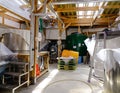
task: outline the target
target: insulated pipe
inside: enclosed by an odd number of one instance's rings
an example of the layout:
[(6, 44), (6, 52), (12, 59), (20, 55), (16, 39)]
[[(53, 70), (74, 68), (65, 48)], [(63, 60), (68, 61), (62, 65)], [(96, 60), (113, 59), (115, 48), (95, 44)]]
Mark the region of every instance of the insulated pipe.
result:
[(58, 1), (53, 1), (52, 4), (54, 5), (67, 4), (75, 4), (83, 2), (103, 2), (107, 1), (105, 2), (112, 1), (120, 1), (118, 0), (60, 0)]

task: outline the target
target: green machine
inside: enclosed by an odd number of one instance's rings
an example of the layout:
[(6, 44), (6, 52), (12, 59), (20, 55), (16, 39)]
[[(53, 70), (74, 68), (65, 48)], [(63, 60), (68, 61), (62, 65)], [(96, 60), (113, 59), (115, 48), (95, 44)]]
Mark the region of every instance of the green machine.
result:
[(87, 52), (87, 48), (84, 42), (84, 41), (87, 37), (88, 36), (78, 33), (72, 33), (71, 35), (67, 36), (66, 41), (66, 46), (65, 44), (66, 48), (66, 49), (75, 51), (79, 52), (79, 56), (85, 56)]

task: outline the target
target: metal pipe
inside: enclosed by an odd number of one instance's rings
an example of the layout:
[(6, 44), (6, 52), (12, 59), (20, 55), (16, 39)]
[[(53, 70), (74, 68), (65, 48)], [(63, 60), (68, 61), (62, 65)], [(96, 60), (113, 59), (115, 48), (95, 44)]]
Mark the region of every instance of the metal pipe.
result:
[(61, 0), (57, 1), (53, 1), (52, 3), (53, 5), (57, 5), (60, 4), (58, 5), (63, 4), (75, 4), (85, 2), (103, 2), (107, 1), (105, 2), (112, 1), (120, 1), (118, 0)]

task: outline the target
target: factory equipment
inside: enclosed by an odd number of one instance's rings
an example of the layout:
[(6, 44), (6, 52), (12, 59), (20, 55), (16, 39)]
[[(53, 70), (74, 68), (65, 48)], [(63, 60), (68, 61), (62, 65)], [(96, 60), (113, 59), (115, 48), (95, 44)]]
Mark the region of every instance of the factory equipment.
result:
[[(94, 67), (94, 73), (96, 70), (97, 67), (97, 72), (98, 70), (102, 72), (103, 77), (102, 78), (104, 81), (104, 93), (119, 93), (120, 89), (120, 83), (119, 85), (120, 79), (120, 72), (119, 74), (120, 70), (119, 62), (120, 48), (119, 50), (120, 46), (120, 31), (110, 31), (108, 32), (99, 32), (97, 33), (97, 37), (93, 39), (89, 40), (91, 39), (86, 40), (85, 43), (87, 46), (89, 52), (91, 56), (91, 67), (88, 80), (90, 82), (92, 74), (92, 70)], [(98, 76), (98, 72), (96, 73), (95, 72), (95, 76), (97, 74)], [(100, 73), (99, 78), (101, 75)], [(98, 47), (102, 46), (101, 47), (101, 48)], [(100, 63), (101, 65), (101, 66), (99, 65)]]
[(71, 35), (67, 36), (66, 41), (66, 46), (65, 44), (66, 48), (66, 49), (76, 51), (78, 51), (80, 56), (85, 56), (87, 52), (87, 48), (85, 44), (84, 45), (84, 40), (88, 37), (84, 35), (79, 33), (72, 33)]

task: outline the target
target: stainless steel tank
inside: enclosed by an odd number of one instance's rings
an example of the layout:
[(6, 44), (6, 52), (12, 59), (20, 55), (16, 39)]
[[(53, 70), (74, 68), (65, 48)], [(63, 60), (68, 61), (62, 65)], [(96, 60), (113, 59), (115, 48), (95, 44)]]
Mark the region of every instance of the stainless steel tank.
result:
[[(112, 61), (110, 62), (106, 62), (109, 63), (106, 67), (108, 66), (110, 69), (105, 70), (104, 86), (104, 93), (120, 93), (120, 66), (119, 61), (118, 63), (115, 59), (114, 61), (114, 57), (110, 56), (111, 57), (106, 57), (110, 59), (107, 61)], [(109, 55), (112, 55), (112, 52), (108, 52), (111, 54)]]
[(5, 33), (3, 36), (3, 42), (8, 48), (14, 52), (22, 52), (29, 51), (29, 44), (24, 40), (25, 39), (20, 36), (20, 35), (13, 33)]

